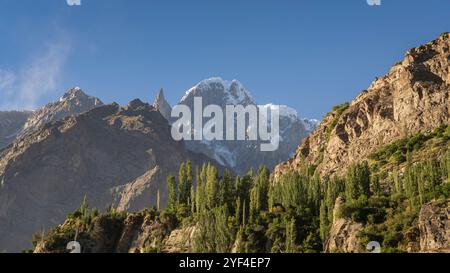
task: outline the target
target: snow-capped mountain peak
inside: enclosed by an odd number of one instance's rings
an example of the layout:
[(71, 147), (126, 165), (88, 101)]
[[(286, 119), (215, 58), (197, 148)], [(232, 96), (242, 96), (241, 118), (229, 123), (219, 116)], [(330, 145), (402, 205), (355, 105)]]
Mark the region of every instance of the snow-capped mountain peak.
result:
[(292, 120), (297, 120), (299, 119), (298, 114), (298, 112), (294, 109), (286, 105), (277, 105), (270, 103), (271, 104), (261, 105), (260, 104), (259, 108), (267, 108), (271, 110), (271, 111), (276, 109), (278, 107), (280, 117), (290, 118)]
[(75, 87), (70, 89), (63, 95), (63, 96), (58, 99), (60, 103), (68, 101), (76, 101), (74, 100), (81, 101), (92, 101), (96, 107), (97, 106), (102, 105), (102, 102), (97, 98), (89, 96), (85, 93), (84, 93), (80, 87)]
[(241, 104), (245, 105), (252, 104), (257, 104), (251, 95), (240, 82), (236, 80), (228, 81), (223, 79), (219, 77), (213, 77), (208, 79), (203, 80), (185, 92), (187, 93), (183, 96), (180, 102), (182, 104), (187, 101), (191, 97), (199, 96), (203, 97), (207, 95), (213, 97), (219, 97), (224, 100), (219, 105), (234, 105)]
[[(186, 141), (186, 147), (190, 150), (203, 153), (235, 171), (236, 173), (243, 174), (252, 168), (257, 168), (261, 165), (265, 165), (272, 169), (277, 163), (287, 160), (294, 153), (302, 138), (306, 137), (315, 127), (309, 120), (304, 121), (300, 119), (296, 110), (285, 105), (279, 106), (279, 135), (280, 145), (278, 150), (274, 152), (268, 153), (261, 152), (259, 147), (262, 142), (262, 139), (250, 141), (227, 140), (197, 141)], [(202, 97), (203, 108), (207, 105), (216, 105), (220, 106), (225, 114), (227, 105), (258, 105), (251, 95), (240, 82), (236, 80), (228, 81), (219, 77), (215, 77), (201, 81), (187, 91), (185, 96), (181, 99), (180, 104), (188, 106), (192, 110), (194, 106), (194, 97)], [(259, 105), (258, 107), (267, 111), (261, 111), (261, 117), (267, 115), (266, 119), (271, 128), (271, 113), (267, 110), (273, 110), (278, 106), (274, 104)], [(247, 132), (250, 127), (256, 125), (246, 124)]]
[(57, 101), (49, 103), (45, 106), (33, 112), (28, 118), (19, 135), (22, 135), (33, 131), (44, 124), (54, 121), (60, 120), (66, 117), (82, 113), (103, 105), (102, 101), (96, 97), (92, 97), (83, 92), (80, 87), (75, 87), (70, 89)]

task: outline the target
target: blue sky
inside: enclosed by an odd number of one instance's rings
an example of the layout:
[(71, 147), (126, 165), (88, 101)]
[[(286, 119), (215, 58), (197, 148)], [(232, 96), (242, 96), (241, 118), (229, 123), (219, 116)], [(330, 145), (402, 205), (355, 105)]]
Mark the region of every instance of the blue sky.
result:
[(382, 5), (377, 7), (367, 5), (366, 0), (167, 0), (82, 0), (82, 6), (68, 6), (65, 0), (0, 0), (0, 109), (37, 107), (57, 98), (67, 89), (73, 86), (80, 86), (89, 94), (100, 97), (103, 101), (124, 104), (136, 97), (151, 102), (157, 90), (163, 87), (170, 102), (175, 104), (187, 89), (203, 79), (215, 76), (230, 80), (238, 78), (260, 103), (286, 104), (296, 109), (304, 117), (321, 118), (333, 105), (350, 100), (367, 87), (375, 77), (385, 74), (394, 63), (402, 59), (406, 50), (433, 39), (446, 30), (450, 32), (450, 0), (382, 0)]

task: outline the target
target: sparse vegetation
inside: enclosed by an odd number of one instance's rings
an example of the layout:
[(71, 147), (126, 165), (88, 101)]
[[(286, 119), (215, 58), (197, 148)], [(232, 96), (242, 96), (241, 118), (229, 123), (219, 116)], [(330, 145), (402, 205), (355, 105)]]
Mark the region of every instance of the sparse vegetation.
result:
[[(371, 160), (384, 161), (396, 160), (395, 155), (400, 153), (406, 157), (406, 166), (401, 173), (396, 171), (389, 173), (375, 170), (366, 162), (353, 165), (349, 168), (345, 177), (332, 177), (321, 179), (314, 173), (314, 167), (304, 163), (294, 172), (287, 172), (275, 183), (265, 167), (261, 167), (256, 173), (250, 172), (246, 176), (233, 178), (227, 170), (219, 177), (217, 168), (210, 164), (197, 168), (194, 176), (189, 161), (181, 165), (178, 178), (171, 176), (167, 178), (168, 194), (168, 204), (165, 210), (147, 209), (134, 216), (149, 219), (160, 226), (158, 241), (162, 242), (174, 228), (197, 225), (193, 249), (198, 252), (230, 252), (234, 249), (239, 252), (321, 252), (333, 222), (333, 211), (337, 197), (344, 197), (346, 201), (338, 212), (340, 216), (363, 224), (363, 230), (359, 235), (361, 245), (373, 239), (383, 243), (385, 252), (402, 252), (409, 243), (418, 244), (417, 217), (422, 205), (432, 200), (448, 200), (450, 196), (450, 152), (445, 153), (438, 159), (431, 159), (412, 164), (412, 153), (428, 146), (428, 142), (433, 140), (448, 141), (449, 126), (441, 126), (428, 135), (416, 134), (387, 146), (371, 157)], [(67, 216), (66, 223), (51, 230), (42, 238), (36, 235), (34, 239), (35, 246), (41, 241), (45, 241), (45, 248), (64, 252), (66, 244), (76, 236), (82, 243), (85, 252), (97, 250), (94, 244), (102, 239), (104, 251), (113, 251), (125, 224), (126, 213), (117, 211), (110, 206), (103, 215), (97, 209), (90, 209), (86, 198), (79, 209)], [(141, 252), (162, 252), (162, 245), (146, 243), (142, 247)]]
[(333, 106), (331, 115), (332, 114), (334, 115), (334, 119), (333, 120), (327, 127), (325, 133), (326, 138), (329, 139), (331, 135), (332, 132), (337, 125), (339, 119), (343, 112), (349, 108), (350, 104), (347, 102), (344, 103), (339, 105)]

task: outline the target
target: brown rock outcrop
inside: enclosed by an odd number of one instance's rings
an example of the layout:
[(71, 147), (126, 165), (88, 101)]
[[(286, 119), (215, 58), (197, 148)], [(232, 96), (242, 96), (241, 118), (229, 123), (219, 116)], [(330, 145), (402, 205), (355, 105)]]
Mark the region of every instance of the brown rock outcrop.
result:
[(342, 174), (351, 164), (365, 159), (371, 154), (387, 144), (417, 132), (428, 132), (441, 125), (450, 123), (450, 33), (444, 33), (435, 40), (407, 52), (404, 60), (393, 66), (387, 75), (377, 79), (341, 112), (333, 112), (326, 116), (315, 132), (302, 141), (295, 157), (287, 162), (276, 167), (276, 177), (290, 169), (296, 169), (302, 161), (312, 164), (317, 165), (317, 172), (322, 176), (334, 174)]
[(338, 252), (349, 253), (357, 253), (361, 251), (359, 242), (358, 233), (363, 230), (363, 225), (355, 222), (349, 219), (340, 218), (339, 211), (345, 202), (344, 198), (338, 198), (336, 201), (335, 207), (333, 211), (333, 221), (332, 226), (330, 230), (328, 239), (326, 240), (325, 247), (325, 252), (332, 253)]
[(177, 142), (172, 139), (168, 122), (158, 111), (148, 104), (135, 100), (125, 107), (120, 107), (116, 104), (99, 107), (80, 115), (69, 117), (61, 121), (45, 125), (34, 131), (21, 137), (0, 154), (0, 251), (20, 251), (31, 246), (30, 239), (35, 232), (61, 223), (69, 213), (78, 208), (85, 195), (91, 206), (102, 210), (110, 204), (121, 209), (130, 211), (139, 210), (156, 204), (158, 190), (160, 191), (161, 207), (166, 204), (166, 177), (170, 174), (177, 174), (179, 165), (184, 161), (191, 159), (193, 166), (211, 161), (204, 156), (186, 150), (183, 142)]
[(440, 203), (435, 201), (423, 206), (420, 212), (419, 218), (420, 240), (420, 250), (423, 252), (443, 252), (450, 253), (450, 201)]

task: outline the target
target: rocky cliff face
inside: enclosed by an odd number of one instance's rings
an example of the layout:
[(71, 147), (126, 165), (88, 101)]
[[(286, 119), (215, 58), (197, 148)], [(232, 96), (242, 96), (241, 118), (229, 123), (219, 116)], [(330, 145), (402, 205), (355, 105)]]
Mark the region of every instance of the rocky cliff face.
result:
[[(145, 210), (137, 213), (131, 213), (124, 217), (118, 216), (114, 219), (101, 216), (93, 220), (92, 228), (89, 232), (83, 228), (77, 228), (77, 239), (81, 246), (82, 253), (147, 253), (151, 252), (174, 253), (184, 253), (193, 252), (194, 241), (197, 235), (197, 229), (195, 225), (189, 225), (175, 229), (170, 218), (157, 216), (152, 212)], [(69, 219), (39, 240), (38, 241), (33, 253), (62, 253), (67, 252), (66, 243), (75, 238), (65, 238), (64, 233), (71, 233), (67, 231), (73, 231), (75, 225), (73, 220)], [(51, 239), (52, 235), (63, 239), (64, 243), (60, 244), (54, 243)]]
[[(418, 240), (421, 244), (410, 243), (404, 246), (404, 251), (411, 252), (446, 253), (450, 253), (450, 201), (434, 201), (422, 206), (417, 223), (413, 225), (412, 230), (418, 229)], [(364, 225), (356, 222), (350, 219), (342, 218), (339, 214), (339, 212), (345, 202), (342, 198), (337, 198), (333, 214), (333, 222), (327, 239), (325, 243), (325, 247), (324, 251), (330, 253), (337, 252), (352, 253), (365, 252), (361, 244), (359, 236), (364, 229)], [(381, 245), (382, 251), (384, 246)]]
[(333, 222), (329, 234), (328, 238), (325, 243), (325, 247), (324, 251), (330, 253), (340, 252), (347, 253), (356, 253), (361, 252), (361, 249), (359, 241), (358, 234), (363, 229), (363, 225), (355, 222), (349, 219), (345, 219), (340, 217), (339, 212), (342, 206), (346, 202), (341, 198), (337, 198), (335, 206), (333, 212)]
[[(273, 152), (261, 152), (260, 147), (261, 141), (220, 141), (216, 140), (212, 141), (191, 141), (185, 142), (189, 150), (201, 152), (221, 163), (239, 174), (243, 174), (252, 168), (256, 169), (261, 165), (265, 165), (271, 169), (277, 164), (286, 160), (292, 156), (301, 140), (305, 137), (315, 128), (316, 120), (301, 120), (298, 116), (295, 110), (286, 106), (280, 106), (280, 142), (279, 149)], [(194, 103), (194, 97), (201, 97), (203, 102), (203, 107), (210, 105), (217, 105), (222, 108), (225, 115), (225, 105), (240, 105), (245, 106), (258, 104), (242, 84), (235, 80), (230, 82), (219, 78), (211, 78), (201, 82), (187, 91), (185, 96), (181, 99), (180, 104), (189, 106), (192, 110)], [(260, 107), (270, 108), (274, 105), (268, 104)], [(208, 121), (204, 118), (204, 124)]]
[(7, 146), (14, 140), (17, 135), (22, 129), (23, 126), (26, 122), (31, 113), (27, 111), (9, 111), (5, 112), (0, 112), (0, 149), (1, 149)]
[(30, 246), (30, 236), (41, 229), (61, 223), (69, 212), (77, 208), (85, 195), (93, 206), (101, 209), (111, 204), (124, 210), (135, 210), (155, 205), (157, 192), (160, 191), (162, 206), (166, 201), (166, 177), (170, 174), (177, 174), (179, 164), (187, 159), (198, 165), (210, 161), (206, 157), (186, 150), (183, 142), (176, 142), (171, 138), (169, 125), (162, 115), (151, 106), (136, 99), (125, 107), (120, 107), (116, 104), (101, 106), (83, 114), (69, 117), (61, 121), (49, 123), (21, 136), (10, 146), (0, 153), (0, 241), (1, 251), (19, 251)]
[(443, 252), (450, 253), (450, 201), (441, 203), (437, 202), (432, 202), (423, 206), (420, 212), (419, 218), (420, 240), (420, 250), (423, 252), (430, 252), (434, 253), (439, 252)]
[(416, 48), (410, 49), (403, 60), (392, 67), (387, 75), (375, 80), (368, 89), (364, 91), (347, 106), (336, 107), (333, 112), (327, 115), (315, 131), (310, 136), (303, 140), (294, 158), (281, 165), (277, 166), (277, 176), (287, 170), (298, 168), (299, 164), (304, 161), (317, 166), (317, 172), (323, 176), (334, 174), (342, 174), (350, 164), (366, 159), (369, 155), (385, 145), (416, 132), (428, 132), (441, 125), (450, 123), (450, 33), (444, 33), (435, 40)]

